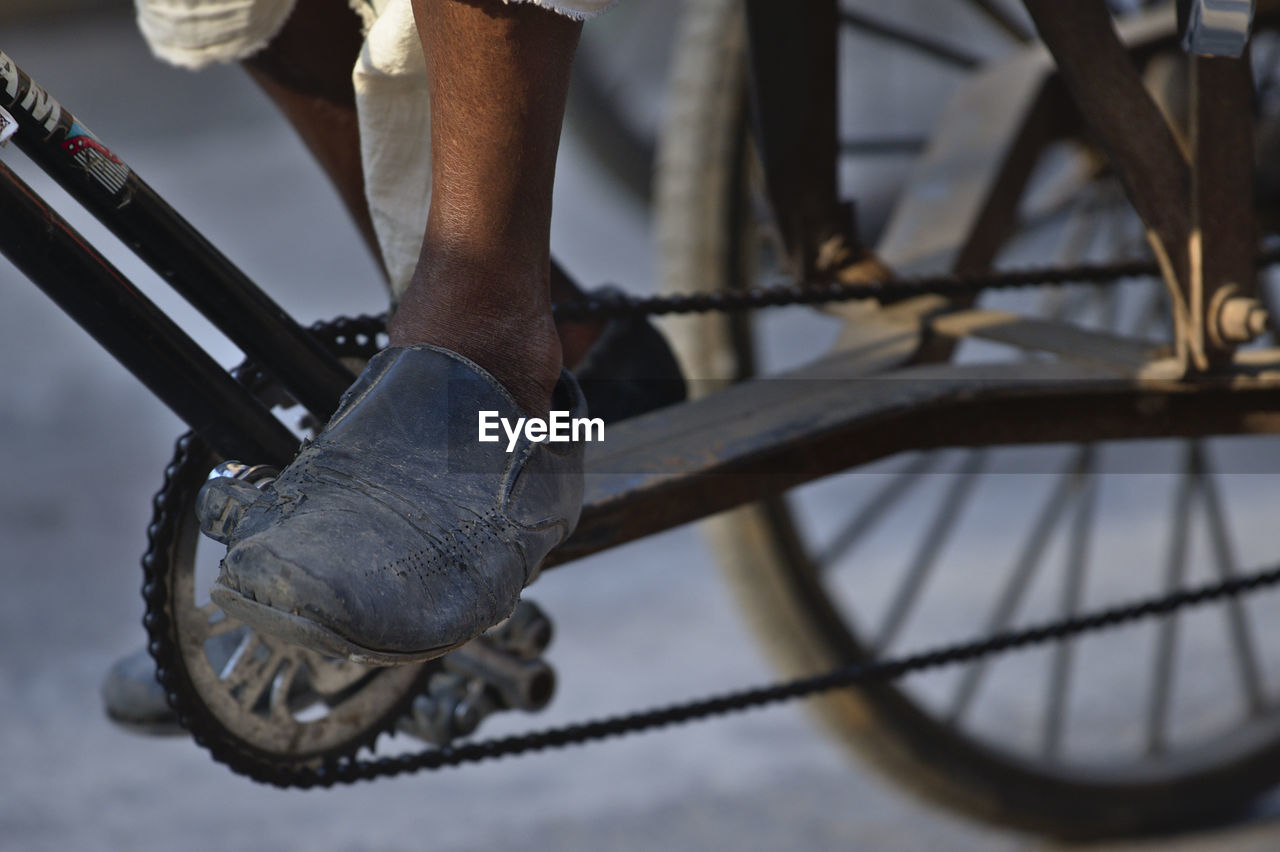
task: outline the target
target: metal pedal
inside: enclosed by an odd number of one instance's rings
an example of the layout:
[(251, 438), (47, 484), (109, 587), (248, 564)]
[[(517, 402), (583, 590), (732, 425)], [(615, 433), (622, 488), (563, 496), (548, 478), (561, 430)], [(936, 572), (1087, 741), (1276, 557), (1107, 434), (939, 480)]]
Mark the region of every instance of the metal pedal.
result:
[(552, 639), (552, 622), (533, 602), (523, 599), (510, 617), (481, 636), (442, 658), (443, 670), (431, 676), (427, 693), (415, 698), (411, 711), (398, 725), (399, 730), (437, 745), (445, 745), (475, 732), (483, 720), (493, 713), (508, 710), (536, 712), (545, 708), (554, 695), (556, 682), (554, 670), (540, 657)]

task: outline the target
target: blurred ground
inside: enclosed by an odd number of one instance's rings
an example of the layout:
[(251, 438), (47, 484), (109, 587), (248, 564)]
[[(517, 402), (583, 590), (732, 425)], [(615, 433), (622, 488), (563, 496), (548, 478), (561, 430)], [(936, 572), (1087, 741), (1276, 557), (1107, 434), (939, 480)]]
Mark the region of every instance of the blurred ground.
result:
[[(140, 739), (117, 730), (102, 718), (96, 689), (108, 663), (141, 643), (138, 564), (149, 508), (179, 423), (12, 269), (0, 262), (0, 363), (6, 364), (0, 418), (0, 580), (0, 850), (451, 849), (943, 849), (1039, 849), (1037, 840), (970, 824), (922, 806), (852, 763), (793, 706), (589, 748), (326, 792), (279, 792), (234, 777), (188, 741)], [(191, 76), (153, 63), (124, 14), (54, 24), (6, 25), (1, 46), (301, 320), (381, 309), (376, 273), (332, 195), (289, 132), (239, 71), (222, 69)], [(736, 616), (696, 532), (686, 528), (548, 575), (530, 592), (556, 619), (560, 696), (538, 724), (572, 720), (761, 681), (772, 677)], [(553, 239), (556, 251), (576, 276), (645, 291), (653, 279), (646, 214), (612, 191), (570, 137), (564, 144)], [(1280, 845), (1280, 828), (1261, 818), (1248, 825), (1145, 848), (1273, 849)], [(117, 263), (227, 364), (237, 355), (124, 253), (111, 251)], [(56, 203), (61, 196), (10, 148), (3, 156)], [(72, 218), (96, 242), (103, 232), (79, 213)]]
[(115, 13), (122, 13), (130, 7), (132, 0), (7, 0), (0, 9), (0, 22), (11, 23), (51, 18), (69, 13), (100, 13), (105, 10), (110, 10)]

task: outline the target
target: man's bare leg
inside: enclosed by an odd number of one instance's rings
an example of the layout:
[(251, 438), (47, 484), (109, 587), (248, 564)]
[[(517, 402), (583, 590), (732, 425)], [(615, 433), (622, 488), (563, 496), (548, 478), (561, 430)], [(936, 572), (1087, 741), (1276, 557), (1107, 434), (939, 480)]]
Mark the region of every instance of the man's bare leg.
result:
[[(377, 245), (365, 196), (360, 158), (355, 99), (350, 70), (361, 45), (357, 18), (344, 0), (297, 0), (297, 5), (282, 30), (265, 49), (243, 63), (247, 70), (287, 117), (333, 183), (367, 244), (378, 257)], [(602, 324), (577, 322), (558, 327), (565, 365), (577, 364), (598, 337)], [(551, 274), (550, 291), (554, 300), (573, 300), (584, 295), (569, 278)], [(561, 50), (567, 62), (572, 53), (572, 43)], [(491, 32), (476, 31), (472, 36), (482, 39), (491, 37)], [(521, 38), (523, 33), (508, 31), (512, 37)], [(495, 0), (491, 0), (493, 7), (504, 8)]]
[(287, 22), (267, 46), (241, 63), (286, 117), (320, 166), (328, 175), (370, 251), (381, 266), (381, 258), (365, 193), (355, 95), (351, 72), (362, 45), (358, 17), (345, 0), (298, 0)]
[(413, 0), (426, 58), (432, 101), (432, 199), (418, 268), (389, 329), (392, 345), (371, 360), (330, 422), (261, 493), (249, 484), (217, 477), (203, 487), (196, 508), (206, 532), (229, 546), (210, 596), (221, 609), (263, 633), (364, 663), (399, 664), (431, 659), (469, 640), (509, 615), (546, 554), (572, 533), (582, 506), (584, 446), (573, 440), (558, 446), (517, 428), (507, 445), (476, 435), (486, 416), (511, 422), (548, 412), (553, 392), (571, 418), (586, 414), (581, 389), (561, 370), (562, 348), (550, 310), (549, 226), (555, 162), (570, 67), (580, 25), (533, 6), (506, 7), (496, 0)]
[(431, 343), (459, 352), (491, 372), (530, 414), (545, 415), (562, 366), (562, 349), (550, 311), (549, 246), (552, 186), (571, 63), (582, 24), (531, 5), (505, 5), (497, 0), (413, 0), (413, 7), (430, 78), (433, 185), (430, 212), (418, 268), (389, 329), (392, 345)]

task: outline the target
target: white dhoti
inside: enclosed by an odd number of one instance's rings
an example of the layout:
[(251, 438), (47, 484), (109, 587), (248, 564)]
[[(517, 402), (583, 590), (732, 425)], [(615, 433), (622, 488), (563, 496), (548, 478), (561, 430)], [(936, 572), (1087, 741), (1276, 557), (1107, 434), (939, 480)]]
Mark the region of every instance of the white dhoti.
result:
[[(393, 296), (397, 300), (407, 286), (418, 259), (427, 218), (430, 181), (429, 112), (425, 63), (409, 0), (349, 0), (364, 23), (365, 41), (353, 70), (366, 196)], [(293, 8), (294, 0), (136, 0), (138, 24), (153, 53), (167, 62), (194, 70), (213, 63), (239, 61), (262, 49), (282, 27)], [(587, 20), (605, 11), (618, 0), (502, 0), (506, 3), (530, 3), (576, 20)]]

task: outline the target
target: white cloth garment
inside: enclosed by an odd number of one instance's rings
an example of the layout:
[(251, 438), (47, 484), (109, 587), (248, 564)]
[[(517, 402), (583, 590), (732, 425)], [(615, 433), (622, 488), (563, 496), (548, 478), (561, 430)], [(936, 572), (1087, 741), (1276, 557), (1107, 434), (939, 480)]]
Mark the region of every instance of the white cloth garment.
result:
[(426, 67), (409, 0), (376, 0), (378, 7), (353, 71), (366, 198), (394, 302), (398, 300), (408, 286), (419, 257), (427, 219), (431, 171)]
[[(427, 216), (430, 180), (429, 113), (425, 63), (409, 0), (349, 0), (364, 23), (365, 41), (353, 71), (367, 201), (394, 299), (398, 299), (407, 286), (418, 259)], [(214, 63), (242, 60), (263, 48), (280, 29), (293, 8), (294, 0), (135, 0), (140, 30), (156, 56), (175, 65), (195, 69)], [(619, 0), (502, 0), (506, 3), (531, 3), (577, 20), (587, 20), (605, 11)]]

